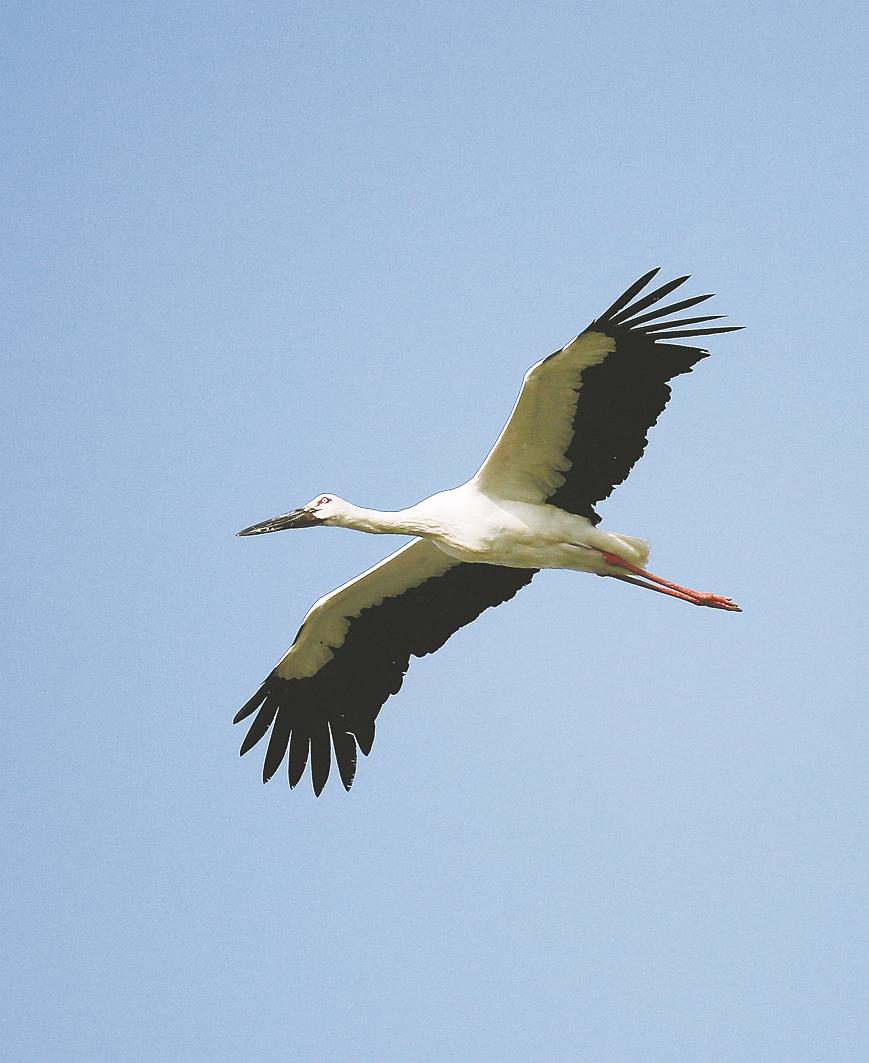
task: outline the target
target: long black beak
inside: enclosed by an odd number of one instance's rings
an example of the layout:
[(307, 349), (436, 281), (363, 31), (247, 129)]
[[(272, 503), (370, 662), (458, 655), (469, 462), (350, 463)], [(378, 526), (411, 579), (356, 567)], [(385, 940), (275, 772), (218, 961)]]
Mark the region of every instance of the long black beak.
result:
[(312, 511), (304, 509), (297, 509), (285, 514), (277, 516), (239, 531), (236, 536), (246, 536), (269, 533), (289, 529), (311, 527), (321, 523), (317, 517)]

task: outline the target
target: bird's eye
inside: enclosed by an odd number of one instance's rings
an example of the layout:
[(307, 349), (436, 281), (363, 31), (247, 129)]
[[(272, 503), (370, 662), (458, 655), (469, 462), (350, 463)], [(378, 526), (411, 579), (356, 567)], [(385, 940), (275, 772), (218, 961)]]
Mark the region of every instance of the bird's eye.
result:
[(329, 503), (332, 499), (327, 496), (322, 496), (324, 497), (319, 498), (317, 504), (322, 505)]

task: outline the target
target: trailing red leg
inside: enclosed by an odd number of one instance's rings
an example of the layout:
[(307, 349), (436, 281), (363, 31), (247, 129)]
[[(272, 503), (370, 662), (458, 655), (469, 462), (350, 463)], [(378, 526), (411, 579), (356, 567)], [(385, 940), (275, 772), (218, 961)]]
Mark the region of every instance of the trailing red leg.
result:
[(651, 573), (620, 558), (616, 555), (605, 551), (600, 551), (601, 555), (608, 564), (628, 571), (651, 582), (645, 583), (627, 576), (618, 576), (625, 581), (688, 601), (692, 604), (731, 611), (741, 611), (740, 607), (729, 598), (705, 592), (697, 591), (677, 584)]

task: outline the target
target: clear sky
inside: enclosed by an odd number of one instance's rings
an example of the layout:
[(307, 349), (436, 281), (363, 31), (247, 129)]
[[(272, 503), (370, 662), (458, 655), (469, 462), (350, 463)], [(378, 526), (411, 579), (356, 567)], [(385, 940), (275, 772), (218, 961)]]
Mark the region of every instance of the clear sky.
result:
[[(864, 4), (699, 3), (50, 3), (36, 0), (4, 9), (2, 381), (4, 883), (3, 1054), (17, 1062), (221, 1063), (225, 1061), (744, 1061), (821, 1063), (869, 1058), (867, 942), (866, 481), (866, 180)], [(670, 277), (688, 271), (745, 332), (710, 340), (713, 355), (678, 384), (644, 459), (602, 510), (606, 527), (650, 538), (655, 572), (739, 600), (743, 615), (701, 610), (609, 580), (550, 572), (412, 668), (402, 692), (382, 710), (375, 747), (348, 796), (334, 779), (322, 797), (260, 780), (260, 750), (239, 762), (232, 716), (285, 650), (309, 604), (399, 543), (330, 529), (237, 541), (235, 531), (329, 489), (364, 505), (395, 509), (468, 478), (497, 434), (528, 366), (572, 337), (643, 271), (659, 263)]]

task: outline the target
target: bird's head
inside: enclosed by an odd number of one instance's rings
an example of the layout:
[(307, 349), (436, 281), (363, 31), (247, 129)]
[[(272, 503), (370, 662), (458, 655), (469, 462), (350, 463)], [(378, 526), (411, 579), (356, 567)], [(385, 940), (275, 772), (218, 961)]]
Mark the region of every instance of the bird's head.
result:
[(332, 493), (324, 493), (319, 495), (301, 507), (244, 529), (237, 533), (238, 536), (247, 536), (297, 528), (312, 527), (322, 525), (339, 525), (343, 523), (343, 519), (350, 515), (352, 508), (349, 503)]

